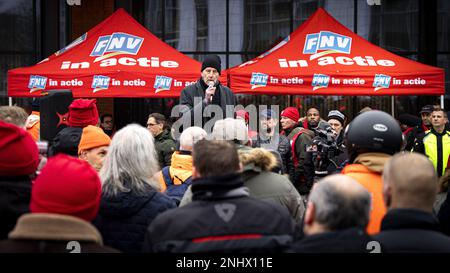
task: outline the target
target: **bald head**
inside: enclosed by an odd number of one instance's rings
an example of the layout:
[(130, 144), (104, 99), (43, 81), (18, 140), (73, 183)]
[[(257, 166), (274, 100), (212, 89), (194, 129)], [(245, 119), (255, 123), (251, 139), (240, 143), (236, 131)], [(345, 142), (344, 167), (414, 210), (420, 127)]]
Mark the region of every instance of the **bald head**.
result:
[(314, 214), (312, 215), (307, 215), (305, 221), (305, 233), (308, 233), (308, 225), (319, 225), (330, 231), (334, 231), (339, 230), (356, 227), (365, 228), (369, 220), (370, 207), (371, 201), (369, 192), (362, 186), (352, 178), (344, 175), (332, 175), (326, 177), (319, 182), (315, 184), (310, 195), (307, 214)]
[(395, 155), (389, 160), (385, 166), (383, 174), (384, 194), (384, 198), (386, 205), (390, 208), (411, 208), (423, 210), (428, 212), (432, 212), (432, 207), (436, 197), (437, 189), (437, 174), (430, 160), (423, 155), (416, 153), (400, 153)]

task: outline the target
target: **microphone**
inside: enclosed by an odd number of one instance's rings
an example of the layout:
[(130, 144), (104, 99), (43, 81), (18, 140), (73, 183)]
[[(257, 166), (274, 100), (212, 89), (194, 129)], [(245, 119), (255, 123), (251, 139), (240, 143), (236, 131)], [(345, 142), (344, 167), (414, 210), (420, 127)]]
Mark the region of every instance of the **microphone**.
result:
[[(209, 87), (210, 88), (214, 87), (214, 85), (215, 83), (211, 81), (208, 83)], [(211, 101), (212, 103), (213, 95), (211, 95), (210, 99), (210, 103)]]

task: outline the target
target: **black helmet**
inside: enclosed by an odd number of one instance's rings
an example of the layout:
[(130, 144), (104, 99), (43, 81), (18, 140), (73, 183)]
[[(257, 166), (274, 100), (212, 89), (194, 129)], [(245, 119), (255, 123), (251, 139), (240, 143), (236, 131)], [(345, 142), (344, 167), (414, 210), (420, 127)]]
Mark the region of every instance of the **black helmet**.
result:
[(378, 152), (392, 155), (401, 150), (403, 143), (403, 137), (401, 129), (397, 121), (387, 113), (376, 110), (372, 110), (359, 115), (346, 127), (345, 134), (346, 144), (351, 162), (355, 159), (358, 154), (369, 152)]

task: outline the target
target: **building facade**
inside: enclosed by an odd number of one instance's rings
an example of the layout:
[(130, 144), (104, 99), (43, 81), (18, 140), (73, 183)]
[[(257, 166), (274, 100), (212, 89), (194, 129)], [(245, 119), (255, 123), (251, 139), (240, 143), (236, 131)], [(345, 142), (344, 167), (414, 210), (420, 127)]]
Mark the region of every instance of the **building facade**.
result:
[[(242, 63), (255, 57), (271, 48), (302, 24), (317, 8), (322, 7), (348, 28), (372, 43), (401, 56), (445, 69), (446, 75), (446, 108), (450, 108), (450, 1), (446, 0), (224, 0), (61, 0), (0, 0), (0, 38), (3, 42), (0, 46), (0, 104), (7, 104), (7, 70), (18, 67), (33, 65), (69, 43), (100, 22), (119, 8), (124, 8), (139, 22), (159, 38), (185, 54), (200, 61), (208, 54), (218, 54), (222, 59), (222, 70)], [(244, 105), (253, 104), (280, 105), (280, 109), (288, 105), (298, 106), (303, 114), (308, 107), (314, 105), (324, 113), (332, 109), (340, 109), (350, 117), (366, 106), (390, 112), (392, 105), (391, 97), (309, 96), (262, 96), (238, 95), (239, 102)], [(100, 113), (114, 113), (119, 127), (131, 122), (145, 123), (150, 112), (161, 112), (169, 116), (172, 106), (178, 103), (178, 99), (98, 99)], [(422, 105), (439, 102), (439, 96), (404, 96), (394, 98), (395, 114), (407, 112), (416, 115)], [(16, 104), (23, 104), (25, 99), (13, 99)]]

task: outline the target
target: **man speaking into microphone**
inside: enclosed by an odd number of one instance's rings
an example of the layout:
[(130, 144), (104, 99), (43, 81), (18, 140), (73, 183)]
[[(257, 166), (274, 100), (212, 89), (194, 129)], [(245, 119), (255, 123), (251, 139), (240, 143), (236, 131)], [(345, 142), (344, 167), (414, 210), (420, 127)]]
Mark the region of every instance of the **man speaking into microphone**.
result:
[[(202, 63), (201, 72), (201, 76), (196, 83), (183, 89), (180, 96), (180, 105), (188, 106), (181, 110), (184, 116), (185, 112), (190, 112), (191, 121), (191, 127), (193, 125), (202, 127), (211, 117), (203, 117), (203, 114), (206, 107), (215, 105), (220, 107), (223, 114), (223, 118), (227, 118), (226, 107), (228, 105), (232, 105), (233, 109), (236, 104), (236, 98), (231, 90), (220, 83), (219, 78), (221, 71), (221, 60), (219, 56), (215, 55), (207, 55)], [(199, 119), (204, 124), (194, 124), (194, 113), (198, 115), (200, 113), (203, 118)], [(228, 113), (228, 117), (234, 117), (234, 113)]]

